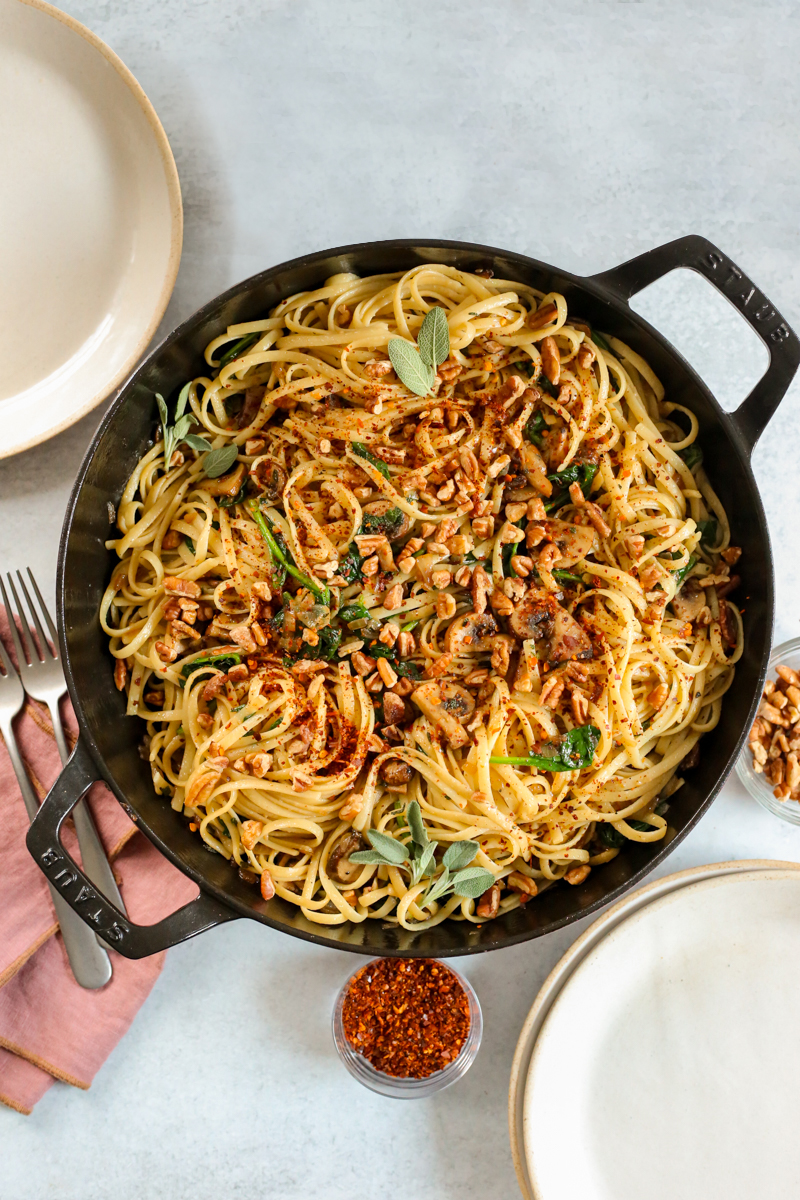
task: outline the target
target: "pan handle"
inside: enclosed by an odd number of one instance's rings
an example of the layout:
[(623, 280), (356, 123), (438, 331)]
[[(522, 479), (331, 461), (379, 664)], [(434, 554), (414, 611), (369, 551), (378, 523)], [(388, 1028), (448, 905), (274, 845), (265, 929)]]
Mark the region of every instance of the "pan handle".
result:
[(769, 355), (769, 364), (766, 372), (743, 402), (730, 416), (750, 453), (782, 399), (800, 364), (800, 340), (775, 307), (738, 267), (708, 240), (698, 235), (689, 235), (665, 244), (632, 259), (611, 270), (592, 276), (590, 281), (627, 303), (633, 295), (676, 268), (691, 269), (706, 277), (747, 321), (766, 347)]
[(99, 775), (83, 741), (79, 739), (73, 753), (56, 782), (41, 805), (27, 835), (27, 846), (37, 864), (65, 900), (106, 943), (128, 958), (139, 959), (171, 947), (215, 926), (237, 918), (239, 914), (203, 891), (193, 900), (157, 923), (147, 926), (135, 924), (99, 892), (64, 848), (60, 835), (61, 826), (68, 815)]

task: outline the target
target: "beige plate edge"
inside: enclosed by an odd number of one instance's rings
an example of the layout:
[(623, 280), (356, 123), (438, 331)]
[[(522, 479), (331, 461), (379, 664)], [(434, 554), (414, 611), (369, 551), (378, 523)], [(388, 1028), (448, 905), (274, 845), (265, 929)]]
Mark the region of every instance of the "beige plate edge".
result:
[(88, 401), (59, 424), (26, 442), (16, 444), (6, 451), (0, 446), (0, 459), (18, 454), (46, 441), (70, 427), (113, 393), (134, 368), (149, 344), (163, 316), (173, 291), (180, 263), (183, 238), (183, 211), (180, 182), (173, 154), (165, 132), (152, 104), (134, 75), (118, 56), (91, 30), (71, 16), (43, 0), (17, 0), (22, 4), (38, 10), (65, 25), (94, 47), (105, 58), (126, 84), (139, 105), (155, 136), (163, 162), (170, 206), (172, 228), (170, 250), (163, 287), (150, 322), (135, 348), (118, 372)]
[(535, 1200), (528, 1176), (524, 1154), (523, 1131), (523, 1093), (537, 1035), (557, 995), (577, 966), (610, 929), (638, 909), (676, 888), (720, 875), (753, 871), (800, 870), (800, 863), (777, 860), (734, 860), (690, 868), (658, 879), (625, 897), (596, 920), (568, 949), (552, 970), (542, 985), (523, 1025), (514, 1054), (509, 1085), (508, 1118), (512, 1158), (519, 1187), (524, 1200)]

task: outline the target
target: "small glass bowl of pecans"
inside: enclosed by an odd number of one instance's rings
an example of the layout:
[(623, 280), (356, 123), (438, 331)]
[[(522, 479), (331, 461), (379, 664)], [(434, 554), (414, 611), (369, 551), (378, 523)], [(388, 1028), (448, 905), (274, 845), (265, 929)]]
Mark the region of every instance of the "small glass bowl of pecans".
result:
[(800, 637), (776, 647), (770, 657), (765, 685), (757, 716), (736, 765), (737, 775), (752, 796), (767, 810), (788, 822), (800, 825)]
[(482, 1014), (476, 994), (466, 979), (436, 958), (380, 958), (369, 962), (351, 974), (338, 995), (333, 1014), (333, 1038), (344, 1065), (359, 1082), (384, 1096), (409, 1099), (431, 1095), (462, 1078), (478, 1054), (482, 1035)]

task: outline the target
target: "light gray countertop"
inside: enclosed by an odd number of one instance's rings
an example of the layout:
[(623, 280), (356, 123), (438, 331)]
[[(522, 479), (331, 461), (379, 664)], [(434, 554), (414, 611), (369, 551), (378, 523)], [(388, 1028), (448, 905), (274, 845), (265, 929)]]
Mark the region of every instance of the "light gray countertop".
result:
[[(162, 333), (232, 282), (308, 250), (393, 236), (450, 237), (507, 247), (589, 275), (686, 232), (707, 235), (751, 276), (796, 328), (800, 327), (800, 153), (798, 145), (800, 18), (790, 3), (571, 1), (555, 5), (514, 0), (369, 3), (365, 0), (139, 0), (127, 5), (78, 0), (63, 6), (107, 41), (137, 75), (165, 125), (181, 174), (186, 220), (183, 262)], [(517, 1035), (542, 979), (583, 925), (516, 948), (460, 962), (479, 993), (486, 1021), (483, 1049), (465, 1080), (433, 1099), (406, 1104), (374, 1096), (349, 1078), (334, 1054), (329, 1027), (333, 996), (356, 961), (241, 920), (172, 950), (152, 996), (88, 1093), (56, 1085), (28, 1118), (0, 1109), (0, 1200), (139, 1200), (395, 1197), (422, 1200), (517, 1194), (505, 1123), (507, 1082)], [(58, 536), (69, 490), (102, 409), (53, 441), (0, 464), (0, 567), (30, 564), (52, 596)], [(683, 350), (727, 407), (735, 407), (764, 368), (762, 350), (740, 318), (699, 278), (682, 271), (641, 295), (634, 305)], [(800, 387), (794, 386), (758, 445), (753, 461), (773, 536), (777, 591), (776, 642), (800, 634), (796, 517), (800, 504), (796, 432)], [(728, 858), (767, 857), (800, 860), (800, 832), (764, 813), (732, 778), (708, 814), (669, 860), (664, 872)]]

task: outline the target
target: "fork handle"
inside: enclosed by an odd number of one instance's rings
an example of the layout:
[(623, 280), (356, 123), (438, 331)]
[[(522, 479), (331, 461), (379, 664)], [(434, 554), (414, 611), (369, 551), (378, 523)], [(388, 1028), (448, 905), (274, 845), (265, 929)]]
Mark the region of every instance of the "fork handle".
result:
[[(93, 932), (72, 909), (52, 883), (48, 882), (51, 896), (66, 952), (76, 981), (85, 989), (97, 989), (108, 983), (112, 976), (112, 968), (108, 953), (98, 941)], [(15, 772), (29, 818), (32, 822), (38, 813), (39, 805), (20, 755), (10, 719), (1, 719), (0, 726), (13, 768)]]
[[(87, 803), (82, 800), (75, 806), (72, 815), (85, 872), (95, 886), (125, 914), (127, 912), (111, 866), (95, 825)], [(62, 763), (66, 765), (70, 754), (61, 722), (58, 700), (47, 700)]]

